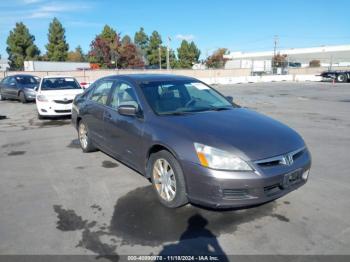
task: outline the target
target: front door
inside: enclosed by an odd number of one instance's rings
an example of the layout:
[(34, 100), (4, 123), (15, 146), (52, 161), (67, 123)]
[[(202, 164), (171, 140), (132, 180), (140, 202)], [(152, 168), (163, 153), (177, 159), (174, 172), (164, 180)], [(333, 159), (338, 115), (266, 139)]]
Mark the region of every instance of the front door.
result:
[(141, 136), (143, 135), (144, 122), (142, 117), (120, 115), (118, 112), (118, 107), (122, 105), (133, 105), (139, 110), (141, 110), (134, 88), (131, 84), (122, 81), (117, 83), (116, 87), (113, 89), (108, 108), (105, 113), (104, 122), (106, 139), (108, 142), (109, 150), (116, 157), (121, 159), (133, 167), (138, 170), (142, 170), (143, 163), (140, 148), (142, 144)]

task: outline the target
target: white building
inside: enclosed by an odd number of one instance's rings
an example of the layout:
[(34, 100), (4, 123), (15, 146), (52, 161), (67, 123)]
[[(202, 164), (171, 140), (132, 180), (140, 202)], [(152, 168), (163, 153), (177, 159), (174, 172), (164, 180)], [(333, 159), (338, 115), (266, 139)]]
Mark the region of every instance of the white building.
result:
[(61, 62), (41, 61), (24, 61), (24, 71), (31, 71), (29, 72), (38, 71), (72, 71), (77, 70), (90, 69), (90, 63), (84, 62)]
[(10, 62), (6, 59), (0, 59), (0, 71), (6, 71), (10, 68), (9, 63)]
[[(319, 60), (322, 66), (327, 67), (346, 66), (350, 66), (350, 45), (339, 45), (337, 46), (326, 46), (307, 48), (294, 48), (281, 50), (277, 50), (276, 53), (283, 55), (287, 55), (287, 60), (289, 63), (293, 63), (302, 67), (308, 67), (311, 60)], [(272, 51), (254, 52), (232, 52), (224, 57), (229, 59), (224, 67), (228, 69), (237, 68), (250, 68), (254, 71), (261, 71), (264, 67), (264, 71), (268, 71), (271, 66), (271, 61), (275, 51), (271, 50)]]

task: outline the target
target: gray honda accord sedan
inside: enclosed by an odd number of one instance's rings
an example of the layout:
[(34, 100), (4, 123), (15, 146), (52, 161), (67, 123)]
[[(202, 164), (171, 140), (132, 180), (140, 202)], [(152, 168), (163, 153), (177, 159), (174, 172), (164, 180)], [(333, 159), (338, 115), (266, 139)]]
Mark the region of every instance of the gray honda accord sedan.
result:
[(76, 127), (81, 147), (84, 152), (90, 152), (98, 149), (119, 160), (151, 180), (155, 191), (161, 203), (170, 208), (179, 207), (189, 202), (215, 208), (244, 207), (264, 203), (278, 198), (300, 187), (307, 181), (311, 164), (311, 156), (301, 136), (284, 124), (251, 110), (240, 107), (233, 103), (231, 98), (224, 96), (206, 84), (194, 78), (170, 75), (141, 75), (126, 75), (110, 76), (97, 80), (82, 94), (75, 98), (72, 111), (72, 123)]

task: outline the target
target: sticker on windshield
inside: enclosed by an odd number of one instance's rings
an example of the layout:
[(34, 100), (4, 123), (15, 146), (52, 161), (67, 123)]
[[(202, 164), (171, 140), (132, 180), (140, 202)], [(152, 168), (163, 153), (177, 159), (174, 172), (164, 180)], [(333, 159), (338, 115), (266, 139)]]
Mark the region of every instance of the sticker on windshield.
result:
[(194, 83), (192, 83), (190, 84), (198, 89), (203, 90), (211, 89), (210, 88), (202, 83), (198, 82)]
[(72, 78), (65, 78), (65, 81), (69, 82), (73, 82), (75, 80)]

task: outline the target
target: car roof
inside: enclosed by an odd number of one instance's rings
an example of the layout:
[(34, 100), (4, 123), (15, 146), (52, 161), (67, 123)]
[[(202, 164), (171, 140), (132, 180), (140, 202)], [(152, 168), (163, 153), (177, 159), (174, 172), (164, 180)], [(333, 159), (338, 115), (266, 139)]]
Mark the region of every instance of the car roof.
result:
[(150, 81), (162, 81), (181, 80), (196, 80), (195, 78), (191, 77), (178, 75), (164, 74), (127, 74), (123, 75), (114, 75), (106, 77), (106, 78), (111, 79), (121, 79), (133, 81), (137, 82)]
[(47, 75), (49, 76), (45, 76), (41, 77), (44, 79), (51, 78), (75, 78), (75, 77), (67, 75)]
[(9, 77), (36, 77), (34, 75), (26, 74), (16, 74), (12, 75), (7, 76)]

